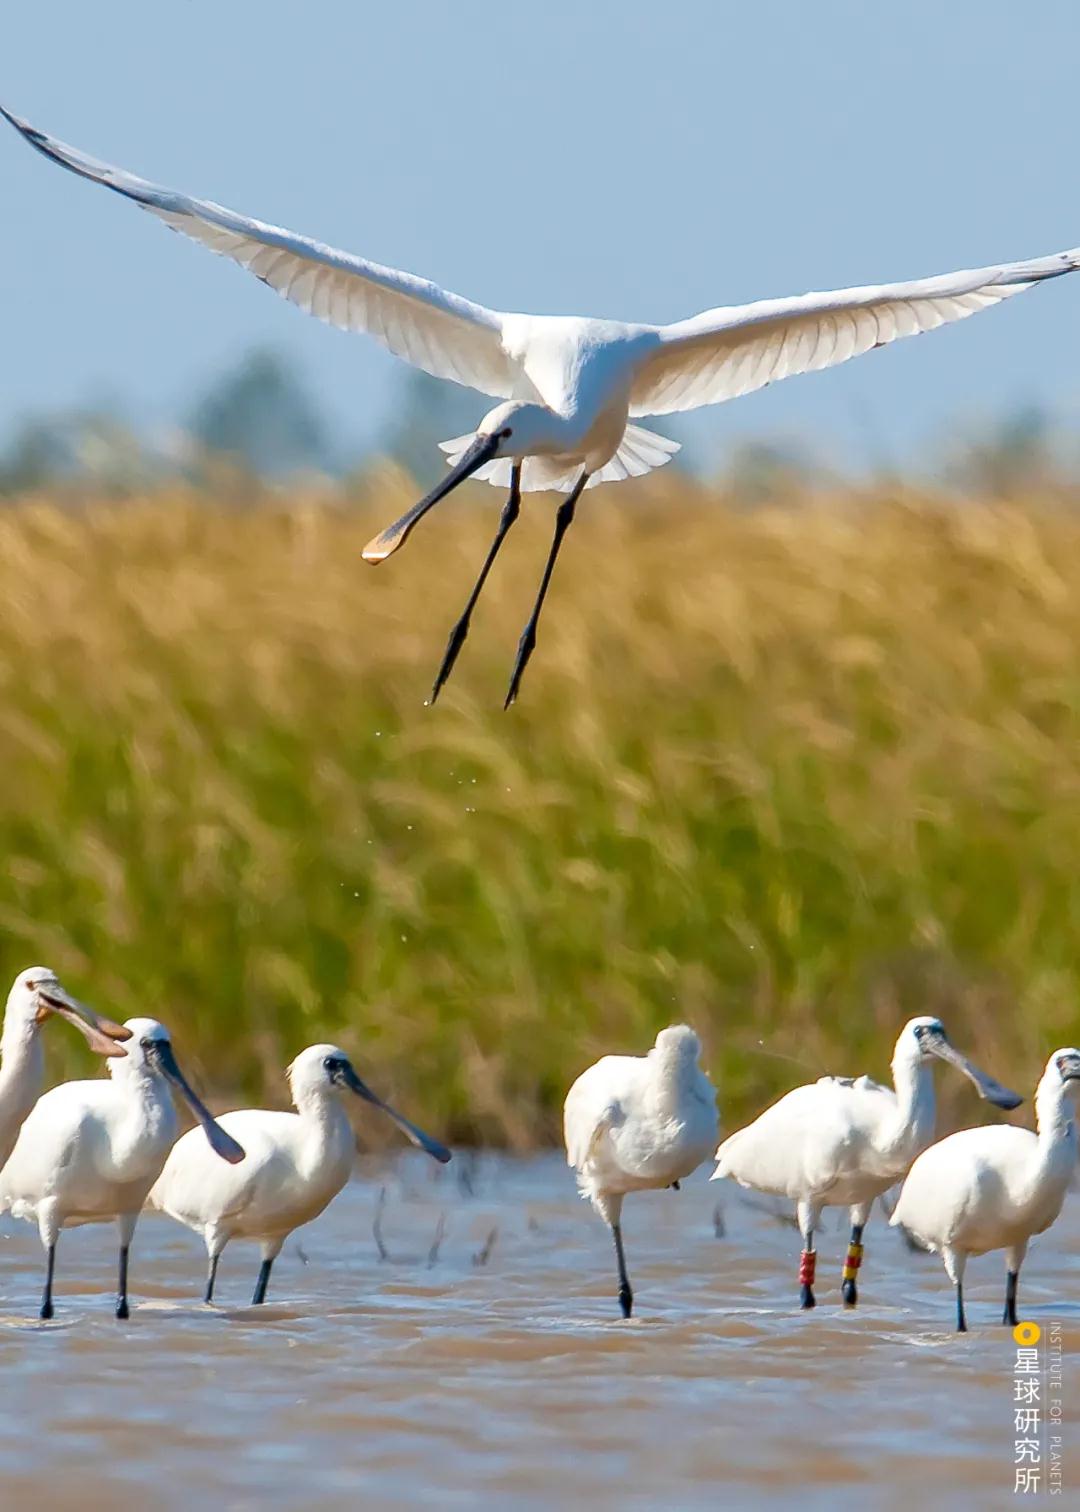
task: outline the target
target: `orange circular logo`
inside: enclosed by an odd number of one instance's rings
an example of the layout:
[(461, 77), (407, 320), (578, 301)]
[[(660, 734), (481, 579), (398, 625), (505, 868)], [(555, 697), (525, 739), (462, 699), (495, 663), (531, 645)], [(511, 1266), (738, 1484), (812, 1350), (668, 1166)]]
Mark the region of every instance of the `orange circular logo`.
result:
[(1026, 1321), (1017, 1324), (1013, 1329), (1013, 1336), (1016, 1343), (1023, 1346), (1032, 1346), (1037, 1344), (1041, 1337), (1041, 1327), (1033, 1321)]

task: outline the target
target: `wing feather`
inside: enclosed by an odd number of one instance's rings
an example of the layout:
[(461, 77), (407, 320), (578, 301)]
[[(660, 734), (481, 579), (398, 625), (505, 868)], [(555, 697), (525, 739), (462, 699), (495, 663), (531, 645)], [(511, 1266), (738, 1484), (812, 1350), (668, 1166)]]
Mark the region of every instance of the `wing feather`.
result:
[(856, 288), (714, 309), (681, 322), (655, 329), (656, 341), (640, 365), (631, 392), (630, 415), (640, 416), (687, 410), (741, 396), (782, 378), (835, 366), (876, 347), (965, 318), (1042, 282), (1080, 268), (1080, 248), (1050, 256), (901, 283)]
[(79, 175), (127, 197), (170, 227), (248, 270), (284, 298), (323, 321), (348, 330), (367, 332), (394, 354), (434, 376), (455, 381), (495, 397), (511, 398), (530, 388), (518, 361), (509, 355), (503, 345), (503, 314), (455, 295), (426, 280), (335, 249), (282, 228), (240, 215), (222, 206), (176, 193), (89, 157), (41, 131), (0, 107), (0, 113), (42, 154)]

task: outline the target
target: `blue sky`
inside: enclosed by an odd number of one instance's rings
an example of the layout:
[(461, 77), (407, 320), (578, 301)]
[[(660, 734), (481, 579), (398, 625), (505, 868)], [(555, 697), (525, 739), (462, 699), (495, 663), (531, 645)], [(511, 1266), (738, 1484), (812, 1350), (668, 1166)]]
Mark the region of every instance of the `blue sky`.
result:
[[(28, 118), (87, 150), (147, 176), (413, 271), (500, 308), (666, 321), (716, 304), (928, 273), (1048, 252), (1080, 243), (1076, 58), (1080, 49), (1080, 8), (1061, 0), (1024, 8), (1001, 0), (912, 0), (892, 8), (846, 0), (759, 0), (752, 6), (696, 0), (546, 0), (541, 4), (406, 0), (382, 7), (350, 0), (177, 0), (165, 7), (138, 0), (62, 0), (5, 14), (0, 96)], [(0, 435), (28, 411), (119, 401), (140, 424), (162, 426), (247, 348), (270, 343), (289, 353), (335, 427), (359, 447), (385, 429), (404, 370), (376, 346), (303, 317), (245, 274), (185, 242), (116, 198), (54, 169), (7, 132), (0, 137), (0, 185), (5, 223), (0, 242)], [(834, 371), (791, 381), (695, 417), (688, 435), (705, 461), (746, 439), (792, 436), (855, 466), (922, 464), (953, 426), (1043, 403), (1069, 425), (1080, 412), (1080, 276), (1021, 297), (1005, 307)]]

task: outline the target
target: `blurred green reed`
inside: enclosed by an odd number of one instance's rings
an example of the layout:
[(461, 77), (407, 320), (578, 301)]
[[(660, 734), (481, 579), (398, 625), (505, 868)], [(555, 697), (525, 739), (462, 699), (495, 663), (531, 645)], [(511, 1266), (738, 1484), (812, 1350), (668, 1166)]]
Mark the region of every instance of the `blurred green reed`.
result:
[[(0, 514), (0, 975), (43, 960), (109, 1013), (160, 1015), (217, 1099), (285, 1100), (282, 1068), (302, 1045), (325, 1037), (346, 1045), (376, 1086), (445, 1137), (526, 1147), (555, 1139), (566, 1086), (600, 1052), (646, 1050), (659, 1026), (685, 1018), (702, 1031), (728, 1129), (789, 1085), (826, 1071), (886, 1073), (893, 1036), (910, 1013), (940, 1012), (958, 1042), (1026, 1094), (1048, 1050), (1080, 1038), (1080, 517), (1061, 507), (939, 502), (894, 490), (740, 513), (679, 478), (589, 495), (565, 549), (519, 706), (500, 710), (514, 649), (550, 539), (551, 500), (531, 501), (498, 564), (454, 676), (435, 710), (423, 704), (445, 642), (494, 529), (499, 498), (482, 489), (435, 512), (395, 560), (375, 570), (360, 561), (362, 544), (416, 495), (413, 483), (386, 468), (345, 497), (274, 498), (237, 482), (208, 497), (173, 488), (133, 503), (23, 499)], [(58, 1024), (48, 1030), (51, 1076), (84, 1072), (90, 1061), (77, 1037)], [(963, 1088), (941, 1073), (947, 1120), (982, 1116)]]

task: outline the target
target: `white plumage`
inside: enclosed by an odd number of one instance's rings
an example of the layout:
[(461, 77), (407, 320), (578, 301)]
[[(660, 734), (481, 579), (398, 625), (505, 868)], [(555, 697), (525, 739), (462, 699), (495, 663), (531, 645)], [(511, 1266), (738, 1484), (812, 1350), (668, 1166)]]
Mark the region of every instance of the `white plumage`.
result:
[(102, 1017), (67, 993), (54, 972), (46, 967), (29, 967), (16, 976), (7, 999), (0, 1038), (0, 1170), (4, 1166), (15, 1145), (22, 1124), (31, 1111), (39, 1095), (44, 1074), (44, 1059), (39, 1029), (51, 1013), (65, 1019), (79, 1029), (93, 1049), (108, 1058), (125, 1055), (119, 1042), (130, 1037), (126, 1031), (109, 1019)]
[(138, 1216), (176, 1138), (177, 1121), (169, 1084), (181, 1093), (202, 1125), (201, 1139), (210, 1140), (217, 1160), (242, 1161), (244, 1149), (218, 1127), (187, 1083), (176, 1062), (167, 1029), (153, 1018), (132, 1018), (123, 1026), (131, 1034), (124, 1057), (108, 1062), (111, 1080), (66, 1082), (41, 1096), (22, 1126), (13, 1152), (0, 1174), (0, 1210), (37, 1223), (48, 1261), (40, 1317), (53, 1316), (52, 1287), (57, 1239), (61, 1229), (116, 1219), (120, 1240), (117, 1317), (127, 1318), (127, 1259)]
[(663, 1029), (646, 1057), (606, 1056), (581, 1074), (569, 1090), (564, 1107), (564, 1134), (568, 1164), (576, 1170), (579, 1189), (612, 1230), (619, 1269), (619, 1299), (624, 1318), (631, 1316), (632, 1294), (626, 1270), (621, 1231), (621, 1209), (627, 1193), (671, 1187), (692, 1173), (710, 1153), (717, 1137), (718, 1121), (715, 1089), (699, 1065), (700, 1039), (690, 1028), (680, 1025)]
[(947, 1273), (956, 1288), (958, 1331), (966, 1331), (962, 1286), (967, 1257), (1005, 1249), (1007, 1276), (1004, 1322), (1015, 1326), (1018, 1277), (1030, 1238), (1048, 1228), (1058, 1217), (1075, 1170), (1078, 1150), (1076, 1115), (1080, 1084), (1080, 1051), (1069, 1046), (1052, 1054), (1035, 1093), (1036, 1133), (1009, 1125), (963, 1130), (931, 1146), (912, 1164), (890, 1222), (904, 1226), (932, 1250), (941, 1253)]
[(628, 423), (633, 418), (682, 411), (731, 399), (790, 376), (831, 367), (880, 346), (957, 321), (1080, 266), (1080, 249), (927, 278), (715, 308), (670, 325), (501, 312), (463, 298), (430, 282), (201, 200), (166, 189), (92, 158), (0, 110), (28, 142), (53, 161), (134, 201), (172, 228), (241, 265), (293, 304), (331, 324), (371, 335), (392, 353), (439, 378), (460, 383), (503, 401), (482, 419), (474, 435), (444, 444), (454, 469), (433, 492), (367, 545), (364, 559), (379, 563), (400, 546), (421, 516), (469, 474), (511, 489), (511, 498), (479, 582), (451, 636), (432, 694), (436, 697), (467, 634), (470, 612), (525, 490), (557, 489), (570, 494), (560, 513), (540, 595), (527, 625), (507, 697), (512, 703), (535, 640), (536, 624), (555, 558), (582, 489), (600, 481), (622, 481), (664, 464), (677, 449), (676, 444)]
[(942, 1023), (931, 1016), (909, 1020), (897, 1039), (892, 1060), (894, 1090), (884, 1087), (865, 1076), (856, 1079), (825, 1077), (789, 1092), (748, 1126), (727, 1138), (715, 1154), (718, 1162), (713, 1179), (730, 1176), (743, 1186), (794, 1200), (805, 1247), (800, 1265), (801, 1305), (814, 1306), (815, 1233), (825, 1206), (850, 1206), (852, 1233), (843, 1279), (844, 1302), (857, 1303), (856, 1273), (862, 1258), (862, 1232), (875, 1199), (901, 1178), (933, 1136), (935, 1107), (932, 1067), (934, 1056), (951, 1062), (973, 1081), (981, 1096), (1000, 1107), (1014, 1107), (1022, 1100), (978, 1069), (949, 1043)]
[(355, 1136), (342, 1103), (343, 1094), (356, 1095), (390, 1115), (411, 1141), (441, 1162), (450, 1160), (450, 1152), (375, 1096), (356, 1074), (344, 1052), (334, 1045), (319, 1044), (302, 1051), (287, 1069), (296, 1113), (249, 1109), (223, 1114), (219, 1124), (244, 1145), (246, 1159), (237, 1167), (223, 1167), (194, 1130), (176, 1143), (149, 1197), (149, 1203), (203, 1236), (210, 1259), (205, 1301), (212, 1301), (219, 1256), (232, 1237), (259, 1240), (262, 1262), (253, 1300), (256, 1305), (264, 1301), (271, 1267), (289, 1233), (318, 1216), (347, 1183), (355, 1159)]

